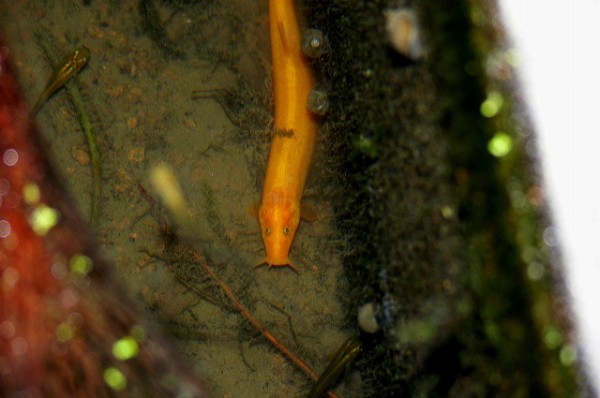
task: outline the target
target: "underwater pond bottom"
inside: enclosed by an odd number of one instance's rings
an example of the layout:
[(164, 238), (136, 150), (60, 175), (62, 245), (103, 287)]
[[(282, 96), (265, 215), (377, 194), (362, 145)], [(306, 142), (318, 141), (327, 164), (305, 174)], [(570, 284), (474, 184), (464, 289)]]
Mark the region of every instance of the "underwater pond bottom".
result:
[[(556, 251), (541, 236), (548, 223), (528, 121), (518, 98), (510, 50), (498, 21), (494, 2), (391, 1), (307, 0), (295, 4), (302, 26), (318, 50), (309, 61), (320, 96), (315, 111), (322, 112), (313, 161), (302, 200), (316, 216), (301, 222), (290, 253), (296, 272), (287, 267), (255, 267), (265, 256), (257, 214), (273, 131), (273, 103), (268, 1), (173, 1), (79, 2), (65, 0), (48, 3), (32, 1), (0, 2), (0, 28), (11, 49), (13, 65), (29, 103), (34, 103), (54, 68), (53, 62), (83, 43), (90, 51), (89, 62), (70, 83), (78, 87), (97, 141), (102, 180), (94, 181), (94, 162), (81, 126), (81, 114), (69, 93), (59, 91), (42, 106), (36, 118), (55, 166), (87, 219), (98, 206), (92, 225), (104, 255), (115, 264), (119, 281), (188, 361), (189, 367), (205, 379), (211, 396), (280, 397), (309, 395), (313, 382), (264, 338), (266, 329), (320, 375), (337, 351), (339, 361), (329, 386), (341, 397), (453, 396), (569, 396), (589, 389), (577, 361)], [(188, 204), (187, 225), (177, 223), (152, 192), (151, 170), (161, 162), (171, 166)], [(223, 288), (223, 283), (264, 329), (252, 324)], [(219, 284), (203, 264), (218, 276)]]

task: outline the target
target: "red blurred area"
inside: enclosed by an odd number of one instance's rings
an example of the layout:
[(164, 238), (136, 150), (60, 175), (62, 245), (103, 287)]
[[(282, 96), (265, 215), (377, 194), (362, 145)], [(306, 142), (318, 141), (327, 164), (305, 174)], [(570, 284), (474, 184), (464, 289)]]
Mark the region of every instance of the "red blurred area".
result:
[[(60, 182), (48, 158), (42, 138), (32, 120), (9, 63), (10, 49), (0, 42), (0, 397), (207, 397), (205, 386), (193, 373), (185, 362), (180, 360), (162, 337), (140, 317), (140, 311), (115, 284), (110, 274), (110, 266), (99, 255), (97, 246), (84, 219)], [(118, 353), (119, 344), (127, 348), (124, 355)]]

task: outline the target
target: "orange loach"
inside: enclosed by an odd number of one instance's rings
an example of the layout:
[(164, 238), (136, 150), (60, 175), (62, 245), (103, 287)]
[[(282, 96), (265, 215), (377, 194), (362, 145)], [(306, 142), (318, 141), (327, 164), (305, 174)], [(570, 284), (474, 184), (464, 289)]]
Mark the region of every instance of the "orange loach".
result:
[(314, 85), (314, 81), (311, 69), (301, 48), (301, 35), (298, 21), (292, 0), (270, 0), (269, 4), (275, 116), (274, 131), (259, 213), (259, 220), (267, 258), (260, 263), (270, 266), (289, 266), (295, 269), (289, 258), (289, 252), (300, 221), (300, 205), (315, 146), (318, 124), (316, 116), (307, 109), (307, 99)]

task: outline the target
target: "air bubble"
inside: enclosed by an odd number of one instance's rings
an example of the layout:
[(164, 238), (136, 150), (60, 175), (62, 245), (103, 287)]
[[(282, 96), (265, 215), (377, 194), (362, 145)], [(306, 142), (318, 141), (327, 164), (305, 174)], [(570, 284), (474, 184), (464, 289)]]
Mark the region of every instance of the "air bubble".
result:
[(322, 116), (326, 114), (329, 108), (329, 104), (328, 93), (324, 86), (320, 85), (316, 85), (312, 90), (309, 95), (307, 101), (307, 108), (315, 114)]
[(28, 344), (26, 340), (25, 339), (21, 337), (17, 337), (12, 340), (11, 344), (13, 352), (16, 355), (23, 355), (27, 352), (28, 348)]
[(10, 149), (6, 150), (3, 156), (3, 161), (5, 165), (10, 166), (14, 166), (17, 162), (19, 158), (18, 152), (14, 149)]
[(0, 238), (5, 238), (9, 236), (11, 232), (11, 226), (9, 222), (5, 220), (0, 220)]
[(325, 53), (329, 51), (329, 42), (327, 36), (323, 34), (322, 30), (314, 29), (307, 29), (303, 34), (301, 46), (303, 51), (305, 55), (311, 58), (318, 58)]
[(8, 194), (10, 190), (10, 184), (8, 181), (8, 180), (0, 178), (0, 196)]

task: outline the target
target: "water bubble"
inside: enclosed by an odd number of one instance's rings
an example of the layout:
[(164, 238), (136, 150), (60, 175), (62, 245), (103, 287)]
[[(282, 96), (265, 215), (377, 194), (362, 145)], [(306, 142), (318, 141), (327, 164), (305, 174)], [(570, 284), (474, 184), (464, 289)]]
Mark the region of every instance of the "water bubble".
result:
[(18, 281), (20, 277), (20, 275), (16, 268), (11, 267), (7, 267), (2, 274), (2, 282), (5, 287), (7, 287), (11, 288), (15, 286)]
[(11, 232), (11, 226), (9, 222), (5, 220), (0, 220), (0, 238), (5, 238), (9, 236)]
[(304, 33), (302, 37), (301, 48), (305, 55), (311, 58), (318, 58), (325, 53), (329, 51), (329, 42), (327, 37), (321, 30), (315, 29), (307, 29)]
[(8, 181), (8, 180), (0, 178), (0, 196), (5, 195), (10, 191), (10, 184)]
[(3, 156), (3, 161), (5, 165), (10, 166), (14, 166), (17, 162), (19, 158), (18, 152), (14, 149), (10, 149), (6, 150)]
[(541, 263), (534, 261), (533, 261), (527, 265), (527, 276), (532, 280), (536, 281), (541, 280), (545, 273), (544, 265)]
[(0, 325), (0, 336), (4, 338), (8, 339), (13, 337), (15, 332), (15, 327), (13, 323), (8, 321), (3, 321)]
[(26, 353), (28, 349), (28, 344), (27, 342), (24, 338), (20, 337), (16, 337), (18, 338), (13, 339), (11, 343), (12, 349), (15, 355), (22, 355)]
[(329, 108), (329, 103), (328, 94), (326, 88), (322, 85), (315, 85), (315, 86), (310, 93), (307, 100), (307, 106), (309, 110), (315, 114), (322, 116), (325, 115)]
[(51, 273), (56, 279), (60, 280), (65, 278), (68, 274), (68, 270), (66, 265), (62, 262), (55, 262), (51, 267)]
[(62, 307), (67, 308), (71, 308), (75, 306), (79, 301), (79, 294), (74, 290), (76, 289), (67, 288), (62, 291), (59, 298)]
[(555, 228), (553, 227), (548, 227), (544, 230), (543, 235), (543, 239), (545, 244), (550, 247), (556, 246), (558, 243), (557, 232)]

